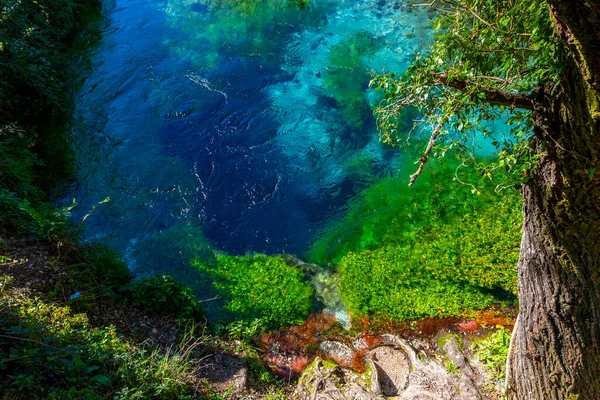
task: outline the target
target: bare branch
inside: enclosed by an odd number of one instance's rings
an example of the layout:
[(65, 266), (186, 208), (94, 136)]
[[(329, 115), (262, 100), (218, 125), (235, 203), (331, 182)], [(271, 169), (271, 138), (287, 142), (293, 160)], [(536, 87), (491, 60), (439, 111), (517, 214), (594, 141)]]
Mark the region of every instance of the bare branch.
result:
[(421, 174), (431, 152), (436, 142), (438, 136), (443, 126), (440, 122), (433, 131), (431, 135), (426, 149), (422, 156), (418, 161), (419, 165), (418, 170), (414, 174), (410, 175), (410, 179), (409, 186), (412, 186), (416, 180)]

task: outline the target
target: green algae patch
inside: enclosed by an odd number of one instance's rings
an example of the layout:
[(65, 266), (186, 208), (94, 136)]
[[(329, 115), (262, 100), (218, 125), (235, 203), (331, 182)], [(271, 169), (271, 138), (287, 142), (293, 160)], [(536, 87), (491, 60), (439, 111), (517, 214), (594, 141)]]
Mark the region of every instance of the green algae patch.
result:
[(323, 90), (324, 94), (334, 99), (342, 111), (343, 116), (350, 124), (358, 129), (362, 128), (365, 122), (372, 118), (372, 110), (367, 100), (366, 95), (370, 79), (369, 71), (364, 60), (368, 57), (373, 56), (384, 44), (383, 40), (375, 38), (368, 32), (358, 31), (331, 48), (329, 63), (323, 74), (324, 83)]
[[(180, 57), (192, 60), (198, 68), (215, 68), (222, 62), (228, 62), (230, 54), (251, 58), (259, 57), (265, 61), (277, 63), (277, 56), (296, 26), (312, 26), (319, 23), (320, 19), (319, 9), (308, 0), (201, 0), (191, 7), (189, 2), (169, 1), (165, 10), (171, 18), (171, 23), (179, 29), (184, 23), (184, 30), (191, 33), (189, 37), (183, 40), (165, 40)], [(200, 52), (190, 52), (190, 48), (197, 48), (199, 44), (204, 46)], [(188, 16), (182, 20), (181, 15)]]
[[(509, 263), (516, 262), (514, 250), (520, 243), (520, 201), (518, 191), (506, 191), (499, 195), (493, 193), (494, 186), (480, 178), (474, 169), (457, 169), (459, 163), (454, 160), (448, 160), (442, 164), (433, 159), (429, 161), (427, 173), (420, 178), (412, 188), (408, 187), (408, 174), (404, 172), (397, 176), (382, 179), (374, 183), (349, 204), (347, 214), (321, 232), (308, 252), (307, 257), (310, 261), (322, 265), (338, 264), (344, 256), (351, 252), (358, 253), (364, 250), (374, 250), (385, 245), (414, 243), (424, 233), (436, 233), (451, 232), (454, 226), (465, 224), (484, 225), (487, 232), (473, 232), (470, 238), (474, 246), (483, 244), (477, 237), (479, 233), (490, 236), (486, 244), (498, 243), (502, 250), (497, 260), (508, 258)], [(400, 167), (402, 171), (411, 171), (415, 168), (408, 162)], [(472, 184), (480, 190), (480, 195), (473, 194)], [(505, 240), (498, 237), (503, 230), (507, 233)], [(410, 154), (407, 159), (418, 159)]]
[[(134, 244), (131, 255), (136, 259), (136, 270), (141, 271), (159, 271), (170, 274), (176, 272), (179, 276), (192, 275), (194, 271), (188, 268), (177, 269), (172, 267), (179, 264), (186, 266), (195, 259), (201, 260), (205, 264), (214, 264), (214, 250), (211, 244), (206, 238), (201, 228), (192, 223), (185, 221), (180, 221), (167, 228), (159, 231), (150, 232)], [(155, 249), (151, 254), (148, 249)]]
[[(489, 184), (477, 177), (474, 171), (457, 174), (455, 161), (440, 165), (431, 165), (427, 175), (412, 188), (408, 188), (405, 181), (398, 177), (387, 178), (375, 183), (350, 205), (347, 216), (334, 224), (317, 240), (308, 254), (310, 260), (325, 265), (337, 264), (341, 285), (341, 295), (353, 315), (384, 315), (396, 320), (406, 320), (440, 316), (461, 316), (502, 301), (514, 301), (517, 293), (517, 277), (516, 268), (519, 252), (521, 219), (518, 193), (514, 191), (498, 195), (494, 193)], [(472, 185), (460, 182), (476, 183), (482, 194), (474, 194)]]
[(258, 318), (265, 327), (272, 327), (299, 324), (305, 320), (313, 309), (313, 290), (310, 284), (304, 280), (303, 274), (299, 269), (289, 265), (283, 257), (261, 255), (231, 256), (219, 254), (216, 258), (216, 264), (213, 268), (195, 260), (192, 265), (210, 275), (215, 279), (213, 285), (226, 300), (226, 309), (235, 313), (237, 319), (252, 320)]

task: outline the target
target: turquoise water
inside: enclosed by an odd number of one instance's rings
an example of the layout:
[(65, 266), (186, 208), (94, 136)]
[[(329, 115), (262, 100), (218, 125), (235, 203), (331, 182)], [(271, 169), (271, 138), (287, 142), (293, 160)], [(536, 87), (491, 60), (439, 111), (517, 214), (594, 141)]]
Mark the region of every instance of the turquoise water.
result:
[(75, 198), (74, 221), (83, 221), (86, 239), (102, 242), (122, 252), (135, 273), (162, 270), (185, 277), (189, 259), (209, 243), (215, 248), (235, 255), (250, 252), (303, 254), (319, 230), (343, 212), (346, 202), (375, 179), (394, 174), (400, 155), (380, 144), (370, 109), (379, 99), (368, 89), (369, 71), (403, 71), (414, 54), (430, 37), (427, 11), (407, 8), (402, 1), (341, 1), (313, 0), (307, 8), (296, 8), (282, 1), (266, 0), (255, 10), (240, 6), (238, 2), (210, 0), (107, 0), (102, 39), (93, 50), (91, 72), (76, 100), (75, 122), (72, 137), (78, 161), (77, 179), (65, 201)]

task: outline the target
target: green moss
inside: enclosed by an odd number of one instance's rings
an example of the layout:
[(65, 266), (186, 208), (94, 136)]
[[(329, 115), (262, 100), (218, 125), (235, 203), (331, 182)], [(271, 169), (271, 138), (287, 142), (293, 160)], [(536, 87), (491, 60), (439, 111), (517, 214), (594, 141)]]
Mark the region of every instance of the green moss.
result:
[(372, 385), (373, 373), (372, 367), (370, 362), (366, 362), (365, 365), (365, 371), (359, 375), (359, 385), (363, 387), (365, 390), (370, 391)]
[(463, 344), (461, 339), (458, 335), (452, 334), (448, 334), (444, 335), (440, 335), (438, 338), (437, 343), (437, 350), (442, 351), (447, 342), (453, 338), (458, 341), (459, 344)]

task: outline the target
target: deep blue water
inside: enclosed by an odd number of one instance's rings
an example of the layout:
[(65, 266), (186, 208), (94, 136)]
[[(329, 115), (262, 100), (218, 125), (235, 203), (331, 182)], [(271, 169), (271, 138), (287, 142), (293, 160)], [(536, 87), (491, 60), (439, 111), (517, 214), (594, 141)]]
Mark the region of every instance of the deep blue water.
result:
[[(429, 35), (427, 14), (423, 11), (408, 11), (401, 1), (348, 1), (314, 0), (308, 9), (289, 8), (280, 0), (266, 0), (259, 10), (244, 10), (225, 0), (115, 0), (105, 3), (106, 18), (102, 39), (93, 50), (91, 72), (77, 98), (72, 140), (77, 152), (78, 177), (64, 203), (75, 197), (78, 205), (73, 211), (73, 219), (84, 222), (86, 238), (107, 244), (124, 253), (131, 267), (140, 272), (162, 269), (177, 273), (202, 244), (198, 238), (203, 234), (214, 247), (232, 254), (251, 252), (303, 254), (318, 231), (342, 212), (347, 201), (373, 179), (393, 173), (398, 154), (380, 144), (370, 112), (357, 123), (335, 92), (344, 92), (345, 80), (327, 81), (330, 72), (340, 68), (340, 59), (334, 59), (336, 49), (344, 46), (361, 61), (344, 67), (352, 84), (370, 70), (402, 71)], [(373, 106), (378, 97), (366, 88), (368, 80), (357, 83), (364, 86), (363, 103)], [(367, 37), (373, 47), (367, 51), (352, 42), (354, 38)]]

